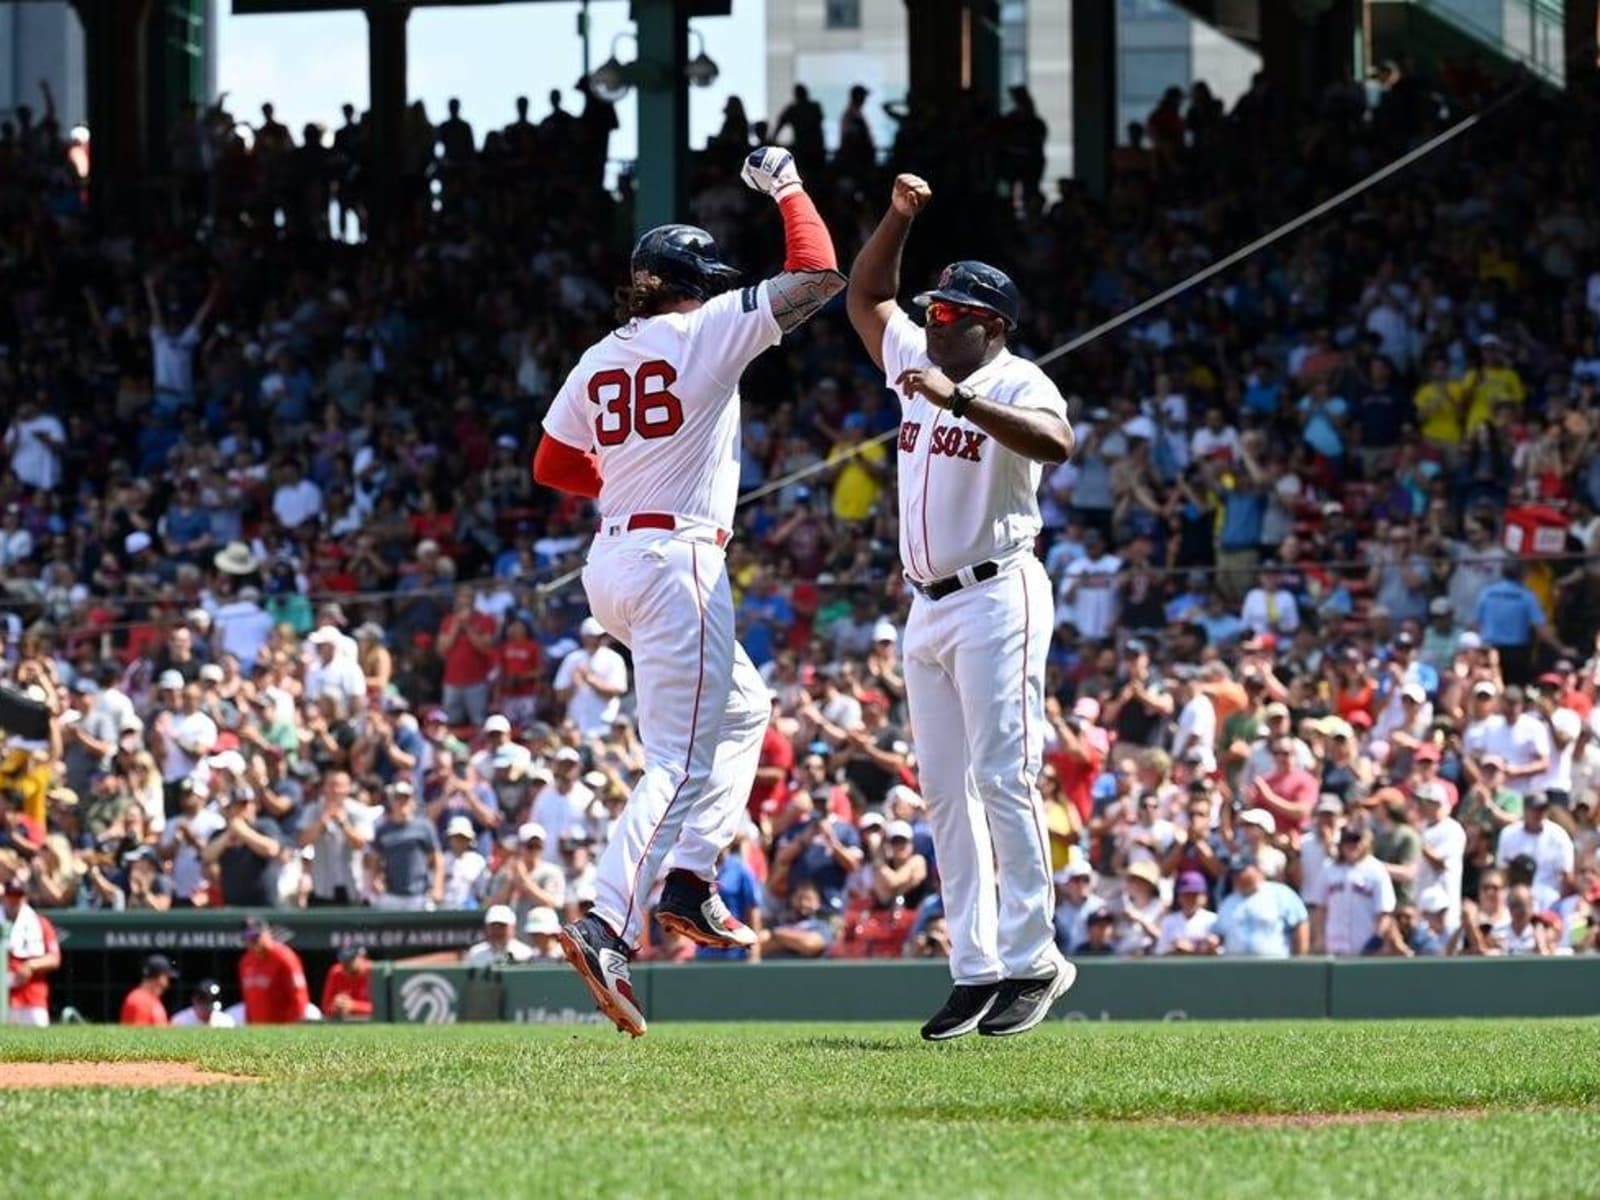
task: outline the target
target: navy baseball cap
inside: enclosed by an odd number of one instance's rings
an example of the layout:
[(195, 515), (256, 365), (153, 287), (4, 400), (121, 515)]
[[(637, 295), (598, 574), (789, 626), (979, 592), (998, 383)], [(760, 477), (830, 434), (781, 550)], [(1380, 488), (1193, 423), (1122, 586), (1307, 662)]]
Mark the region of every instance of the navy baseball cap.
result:
[(257, 941), (268, 930), (266, 925), (259, 917), (246, 917), (242, 924), (241, 930), (242, 938), (247, 944)]
[(935, 300), (990, 309), (1004, 319), (1009, 327), (1015, 327), (1018, 322), (1021, 304), (1019, 291), (1011, 279), (997, 268), (975, 260), (963, 260), (951, 264), (942, 271), (935, 289), (917, 295), (913, 302), (922, 308)]
[(217, 982), (211, 979), (202, 979), (195, 987), (192, 993), (195, 998), (204, 998), (216, 1002), (220, 1000), (221, 990)]
[(164, 975), (175, 978), (179, 976), (179, 972), (167, 956), (159, 954), (147, 956), (143, 965), (143, 977), (149, 979)]

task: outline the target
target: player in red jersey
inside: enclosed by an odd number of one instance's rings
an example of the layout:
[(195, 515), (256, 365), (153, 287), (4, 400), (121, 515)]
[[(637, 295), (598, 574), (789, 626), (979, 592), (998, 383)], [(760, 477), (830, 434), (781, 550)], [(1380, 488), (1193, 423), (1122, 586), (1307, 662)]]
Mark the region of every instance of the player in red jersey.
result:
[(3, 908), (6, 922), (11, 928), (6, 962), (8, 995), (7, 1020), (11, 1025), (49, 1026), (47, 976), (59, 968), (61, 960), (56, 932), (50, 921), (37, 913), (26, 901), (27, 874), (20, 870), (6, 881), (3, 890)]
[(239, 964), (239, 975), (247, 1025), (298, 1023), (305, 1019), (309, 1003), (309, 992), (301, 960), (291, 948), (275, 940), (264, 922), (254, 917), (246, 919), (243, 930), (245, 948)]

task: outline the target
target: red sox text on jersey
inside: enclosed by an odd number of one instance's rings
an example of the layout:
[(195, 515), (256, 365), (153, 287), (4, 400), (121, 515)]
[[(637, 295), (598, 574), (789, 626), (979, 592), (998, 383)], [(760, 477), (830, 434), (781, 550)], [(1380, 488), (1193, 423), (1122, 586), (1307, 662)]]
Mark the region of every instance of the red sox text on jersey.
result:
[[(982, 461), (982, 448), (989, 436), (979, 430), (955, 426), (943, 426), (933, 429), (929, 455), (943, 455), (974, 462)], [(897, 447), (901, 452), (910, 453), (914, 452), (923, 427), (921, 422), (906, 421), (902, 423)]]

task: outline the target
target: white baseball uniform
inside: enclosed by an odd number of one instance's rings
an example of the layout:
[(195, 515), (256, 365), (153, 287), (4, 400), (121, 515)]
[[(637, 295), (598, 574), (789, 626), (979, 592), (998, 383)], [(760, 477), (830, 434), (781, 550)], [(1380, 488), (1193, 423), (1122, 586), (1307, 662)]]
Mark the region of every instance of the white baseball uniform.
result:
[(740, 406), (736, 383), (748, 363), (781, 338), (766, 283), (717, 296), (696, 310), (634, 320), (588, 349), (566, 380), (543, 423), (547, 434), (576, 449), (596, 451), (601, 474), (600, 525), (582, 575), (594, 617), (633, 653), (645, 770), (596, 868), (596, 912), (631, 946), (641, 938), (648, 895), (667, 862), (714, 881), (716, 857), (733, 837), (753, 781), (770, 709), (769, 691), (735, 636), (734, 610), (723, 550), (733, 523), (740, 468)]
[[(918, 593), (905, 630), (903, 657), (910, 717), (935, 846), (956, 983), (971, 984), (1050, 976), (1061, 961), (1053, 939), (1054, 892), (1043, 807), (1035, 783), (1043, 759), (1045, 662), (1053, 625), (1052, 585), (1032, 548), (1042, 526), (1036, 498), (1044, 466), (1004, 448), (983, 432), (919, 395), (903, 400), (898, 461), (901, 554), (906, 577), (921, 585), (956, 577), (966, 585), (936, 601)], [(990, 400), (1066, 416), (1064, 399), (1040, 369), (1004, 350), (961, 383)], [(899, 311), (885, 325), (881, 359), (890, 384), (906, 369), (930, 367), (924, 331)], [(979, 582), (972, 572), (988, 562), (998, 573)]]
[(1329, 865), (1320, 878), (1317, 893), (1306, 897), (1308, 902), (1324, 906), (1324, 941), (1327, 954), (1335, 956), (1359, 956), (1370, 939), (1376, 934), (1380, 918), (1395, 911), (1396, 899), (1391, 880), (1383, 865), (1370, 854), (1355, 863), (1337, 861)]

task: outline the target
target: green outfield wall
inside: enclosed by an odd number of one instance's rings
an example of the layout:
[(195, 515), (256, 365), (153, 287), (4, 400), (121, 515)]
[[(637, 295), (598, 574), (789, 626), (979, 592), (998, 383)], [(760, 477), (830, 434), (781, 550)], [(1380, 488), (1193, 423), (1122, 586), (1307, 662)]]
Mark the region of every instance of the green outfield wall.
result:
[(42, 910), (59, 931), (63, 966), (51, 979), (51, 1005), (57, 1012), (70, 1005), (92, 1021), (115, 1021), (123, 996), (139, 979), (143, 957), (158, 952), (171, 957), (182, 973), (179, 995), (188, 983), (207, 977), (219, 980), (227, 1003), (238, 999), (237, 979), (243, 917), (254, 914), (268, 923), (276, 936), (300, 953), (316, 997), (339, 948), (356, 944), (367, 945), (377, 959), (393, 959), (463, 949), (481, 938), (481, 913), (456, 911), (432, 913), (385, 913), (362, 907), (304, 910), (184, 910), (115, 912), (71, 910)]
[[(1600, 1015), (1600, 957), (1583, 958), (1289, 960), (1176, 959), (1081, 962), (1078, 983), (1055, 1011), (1063, 1019), (1108, 1020), (1262, 1019)], [(481, 913), (393, 913), (353, 908), (256, 911), (304, 960), (315, 998), (340, 947), (363, 943), (379, 961), (374, 993), (380, 1019), (399, 1021), (503, 1020), (530, 1023), (581, 1023), (600, 1019), (577, 977), (562, 964), (491, 971), (409, 966), (398, 960), (461, 950), (481, 937)], [(658, 1021), (721, 1020), (911, 1021), (923, 1019), (939, 1002), (950, 982), (943, 962), (887, 961), (647, 964), (635, 967), (635, 985), (650, 1019)], [(91, 1020), (115, 1020), (122, 996), (137, 982), (143, 956), (160, 951), (175, 960), (186, 982), (209, 976), (221, 982), (226, 1002), (236, 1000), (242, 910), (105, 913), (59, 909), (47, 913), (60, 933), (64, 966), (52, 979), (52, 1008), (75, 1007)]]
[[(1518, 959), (1383, 961), (1304, 959), (1285, 962), (1159, 961), (1082, 963), (1076, 987), (1055, 1007), (1055, 1018), (1069, 1020), (1212, 1020), (1600, 1015), (1600, 959)], [(634, 987), (651, 1021), (920, 1021), (938, 1005), (950, 983), (943, 963), (863, 963), (811, 963), (640, 965), (633, 970)], [(499, 969), (417, 968), (384, 964), (374, 991), (378, 1020), (431, 1023), (482, 1020), (559, 1024), (603, 1022), (576, 976), (561, 964)]]

